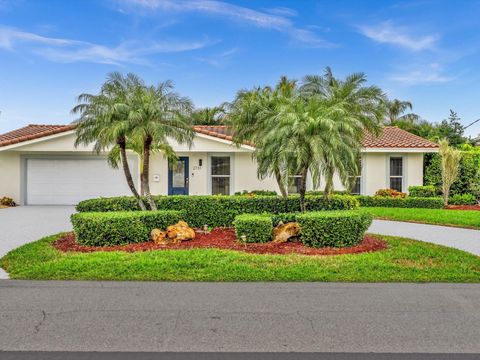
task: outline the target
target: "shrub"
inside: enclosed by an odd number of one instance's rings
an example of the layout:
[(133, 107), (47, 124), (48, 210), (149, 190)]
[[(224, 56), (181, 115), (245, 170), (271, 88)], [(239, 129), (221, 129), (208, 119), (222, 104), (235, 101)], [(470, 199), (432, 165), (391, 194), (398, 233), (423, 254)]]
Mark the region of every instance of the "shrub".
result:
[(296, 217), (298, 213), (283, 213), (279, 214), (272, 214), (271, 217), (273, 224), (274, 227), (276, 227), (280, 222), (285, 223), (292, 222), (296, 222)]
[(454, 205), (473, 205), (477, 204), (477, 197), (472, 194), (455, 194), (449, 198), (449, 204)]
[(315, 212), (299, 214), (295, 217), (301, 228), (301, 234), (300, 239), (304, 245), (315, 247), (341, 247), (357, 245), (363, 238), (372, 221), (372, 215), (362, 211), (325, 211), (323, 212)]
[(375, 196), (383, 197), (400, 198), (405, 198), (407, 194), (396, 190), (394, 189), (379, 189), (375, 194)]
[(252, 242), (261, 243), (270, 241), (271, 239), (273, 227), (271, 217), (267, 214), (243, 214), (235, 217), (234, 223), (236, 235), (239, 240), (244, 236), (246, 237), (246, 242)]
[[(186, 210), (185, 220), (192, 226), (199, 227), (206, 225), (213, 227), (232, 226), (235, 216), (246, 213), (256, 214), (269, 213), (274, 214), (298, 212), (300, 208), (299, 196), (290, 196), (286, 198), (278, 196), (257, 196), (253, 197), (243, 196), (155, 196), (155, 201), (159, 210)], [(139, 209), (134, 197), (117, 197), (115, 198), (104, 198), (92, 199), (80, 202), (77, 206), (77, 211), (82, 212), (134, 211)], [(322, 196), (306, 196), (305, 203), (308, 211), (331, 210), (349, 210), (359, 208), (359, 201), (353, 196), (334, 195), (326, 201)]]
[(408, 188), (409, 194), (409, 196), (414, 197), (424, 198), (435, 197), (437, 194), (435, 187), (431, 185), (426, 185), (428, 186), (411, 186)]
[(12, 198), (8, 197), (4, 197), (0, 198), (0, 205), (7, 206), (16, 206), (16, 204)]
[(254, 195), (263, 196), (277, 196), (277, 195), (276, 191), (266, 190), (254, 190), (250, 191), (244, 190), (242, 191), (237, 192), (233, 195), (239, 196), (240, 195), (245, 195), (256, 196)]
[(144, 242), (149, 240), (149, 234), (152, 229), (157, 228), (164, 229), (168, 226), (177, 222), (183, 218), (184, 212), (178, 211), (139, 211), (137, 212), (99, 212), (79, 213), (71, 215), (71, 220), (78, 243), (83, 245), (98, 246), (119, 245), (123, 244)]
[(382, 207), (415, 208), (426, 208), (439, 209), (444, 207), (443, 199), (440, 197), (427, 198), (415, 197), (397, 198), (393, 198), (374, 196), (365, 196), (361, 195), (356, 197), (362, 207)]

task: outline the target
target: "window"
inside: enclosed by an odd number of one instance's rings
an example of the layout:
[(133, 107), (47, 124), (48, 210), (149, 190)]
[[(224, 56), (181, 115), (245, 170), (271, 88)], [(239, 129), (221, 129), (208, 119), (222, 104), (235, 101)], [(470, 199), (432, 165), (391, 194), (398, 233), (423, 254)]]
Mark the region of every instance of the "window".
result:
[(301, 177), (300, 175), (294, 175), (296, 176), (291, 176), (290, 179), (291, 181), (288, 188), (288, 193), (291, 194), (298, 194), (299, 192)]
[(230, 156), (211, 156), (211, 185), (212, 183), (211, 191), (212, 195), (230, 195)]
[(390, 157), (390, 188), (401, 192), (403, 191), (403, 158), (401, 157)]

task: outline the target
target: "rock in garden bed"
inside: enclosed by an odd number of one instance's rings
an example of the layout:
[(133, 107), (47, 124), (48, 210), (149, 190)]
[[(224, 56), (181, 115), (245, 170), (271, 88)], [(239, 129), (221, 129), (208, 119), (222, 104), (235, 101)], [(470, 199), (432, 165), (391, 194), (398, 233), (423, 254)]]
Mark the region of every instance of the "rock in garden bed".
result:
[(262, 243), (251, 243), (243, 244), (237, 241), (234, 228), (217, 228), (208, 233), (197, 231), (194, 239), (174, 244), (164, 245), (155, 244), (154, 242), (148, 242), (124, 245), (100, 247), (79, 245), (76, 241), (74, 233), (69, 233), (63, 236), (54, 243), (54, 247), (59, 250), (65, 252), (84, 252), (86, 253), (100, 251), (121, 251), (130, 252), (157, 250), (190, 249), (207, 248), (234, 250), (258, 254), (290, 254), (313, 255), (331, 255), (348, 254), (377, 251), (385, 249), (387, 245), (385, 241), (381, 240), (374, 236), (366, 235), (361, 242), (357, 246), (342, 248), (313, 248), (304, 246), (302, 243), (296, 242), (272, 243), (274, 242)]

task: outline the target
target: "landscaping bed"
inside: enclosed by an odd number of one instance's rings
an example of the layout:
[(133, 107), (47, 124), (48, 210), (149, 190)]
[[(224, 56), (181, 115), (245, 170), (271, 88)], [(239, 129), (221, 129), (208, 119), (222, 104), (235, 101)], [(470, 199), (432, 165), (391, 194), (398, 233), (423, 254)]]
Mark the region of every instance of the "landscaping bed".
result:
[(451, 210), (465, 210), (480, 211), (480, 205), (449, 205), (444, 209)]
[(106, 246), (87, 246), (81, 245), (76, 241), (74, 233), (67, 233), (54, 242), (53, 246), (58, 250), (65, 252), (84, 252), (82, 253), (119, 251), (132, 252), (158, 250), (205, 249), (221, 249), (241, 251), (249, 253), (262, 254), (290, 254), (313, 255), (331, 255), (350, 254), (376, 251), (385, 249), (387, 246), (386, 242), (374, 236), (369, 235), (365, 235), (363, 239), (358, 245), (349, 247), (339, 248), (314, 248), (305, 246), (299, 242), (295, 242), (275, 243), (271, 242), (265, 243), (247, 243), (243, 244), (236, 239), (235, 229), (231, 228), (217, 228), (208, 233), (197, 230), (195, 238), (191, 240), (169, 245), (158, 245), (151, 241), (147, 242), (126, 245)]

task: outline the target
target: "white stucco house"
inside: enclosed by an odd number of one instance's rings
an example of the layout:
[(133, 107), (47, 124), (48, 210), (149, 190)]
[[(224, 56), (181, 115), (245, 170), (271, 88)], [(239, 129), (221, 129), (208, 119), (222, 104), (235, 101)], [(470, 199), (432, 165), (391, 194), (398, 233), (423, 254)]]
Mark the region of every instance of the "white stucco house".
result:
[[(92, 153), (92, 147), (74, 147), (75, 134), (73, 125), (29, 125), (22, 128), (0, 135), (0, 196), (11, 196), (19, 205), (61, 205), (74, 204), (83, 199), (102, 196), (130, 195), (123, 172), (109, 167), (104, 156)], [(233, 194), (238, 191), (249, 190), (279, 190), (273, 178), (258, 180), (256, 173), (256, 165), (251, 155), (254, 148), (247, 145), (235, 146), (225, 126), (195, 126), (196, 136), (192, 147), (171, 143), (181, 160), (170, 170), (168, 164), (161, 154), (153, 155), (151, 161), (150, 181), (152, 194), (172, 194), (199, 195), (208, 194)], [(394, 188), (405, 192), (412, 185), (423, 185), (423, 157), (425, 153), (438, 151), (438, 145), (396, 127), (385, 127), (381, 135), (377, 138), (367, 134), (363, 140), (362, 159), (362, 173), (358, 178), (355, 193), (371, 195), (381, 188)], [(133, 152), (129, 156), (135, 182), (139, 182), (139, 160)], [(341, 184), (336, 180), (335, 189), (342, 190)], [(310, 180), (306, 185), (312, 189)], [(295, 191), (295, 185), (290, 191)]]

